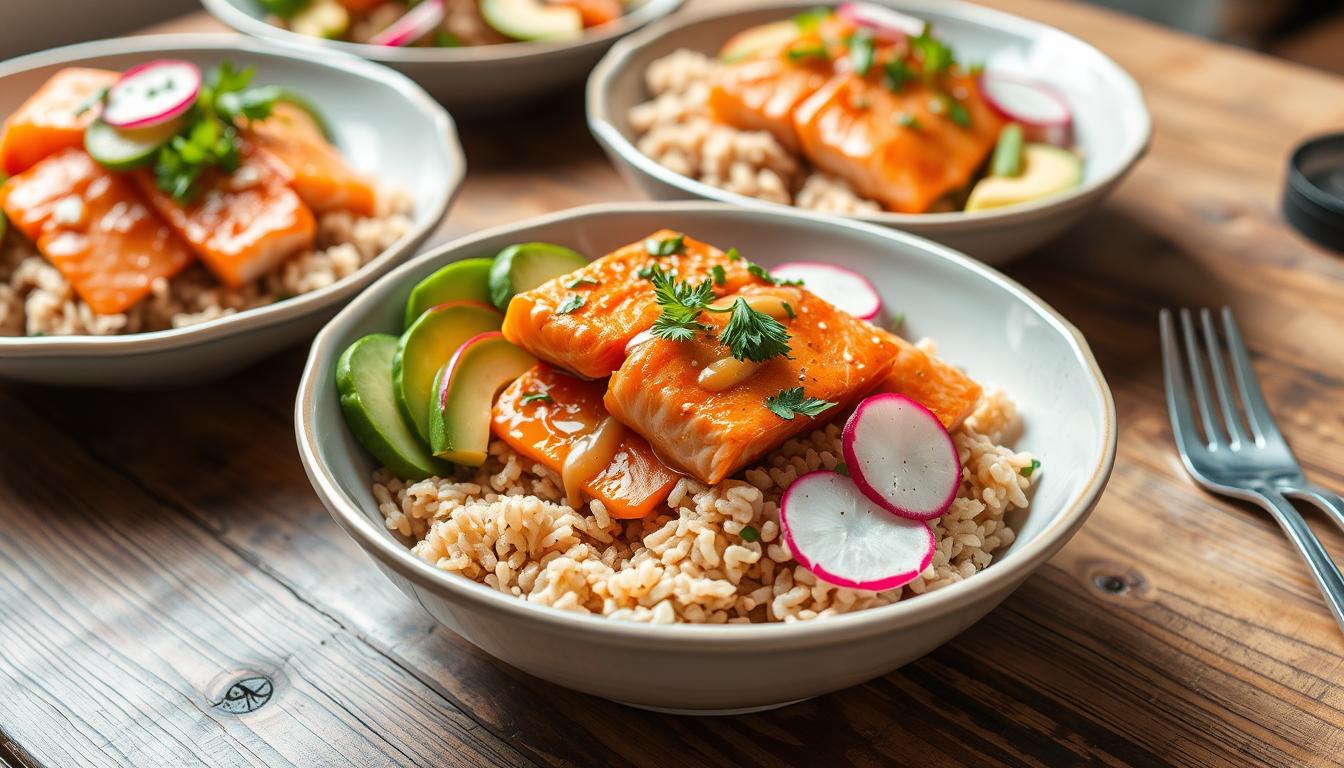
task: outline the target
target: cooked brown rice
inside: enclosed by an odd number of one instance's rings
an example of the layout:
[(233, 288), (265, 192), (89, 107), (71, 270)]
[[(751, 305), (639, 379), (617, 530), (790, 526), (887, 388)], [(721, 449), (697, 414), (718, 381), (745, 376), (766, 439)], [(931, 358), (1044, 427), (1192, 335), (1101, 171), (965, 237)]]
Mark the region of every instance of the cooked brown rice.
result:
[(628, 620), (662, 623), (735, 623), (806, 620), (886, 604), (963, 580), (989, 565), (995, 552), (1013, 542), (1015, 533), (1004, 521), (1005, 512), (1029, 504), (1026, 494), (1036, 477), (1021, 474), (1034, 458), (1003, 446), (1018, 423), (1014, 404), (998, 391), (988, 393), (954, 437), (963, 467), (963, 481), (951, 509), (932, 525), (938, 544), (930, 566), (906, 587), (877, 593), (831, 586), (795, 562), (780, 535), (778, 505), (784, 489), (804, 472), (834, 468), (841, 457), (839, 425), (832, 424), (784, 444), (757, 466), (711, 488), (685, 477), (673, 489), (664, 512), (642, 520), (613, 520), (595, 499), (584, 513), (565, 506), (558, 476), (495, 440), (485, 467), (456, 476), (404, 483), (382, 468), (374, 474), (373, 492), (388, 528), (413, 542), (413, 553), (428, 562), (534, 604)]
[(156, 279), (151, 294), (126, 313), (99, 315), (77, 298), (68, 282), (13, 227), (0, 244), (0, 336), (31, 335), (102, 335), (132, 333), (187, 326), (261, 306), (321, 288), (349, 276), (407, 232), (410, 226), (410, 200), (403, 194), (379, 194), (377, 215), (366, 218), (342, 211), (325, 213), (318, 218), (316, 249), (291, 258), (269, 274), (240, 290), (223, 286), (200, 265), (194, 265), (172, 280)]
[(710, 117), (707, 98), (719, 64), (713, 59), (695, 51), (681, 49), (651, 63), (644, 74), (651, 100), (632, 107), (627, 119), (639, 137), (637, 143), (639, 150), (674, 172), (737, 194), (824, 212), (847, 214), (882, 211), (881, 205), (859, 196), (845, 180), (810, 169), (766, 131), (745, 131), (717, 122)]

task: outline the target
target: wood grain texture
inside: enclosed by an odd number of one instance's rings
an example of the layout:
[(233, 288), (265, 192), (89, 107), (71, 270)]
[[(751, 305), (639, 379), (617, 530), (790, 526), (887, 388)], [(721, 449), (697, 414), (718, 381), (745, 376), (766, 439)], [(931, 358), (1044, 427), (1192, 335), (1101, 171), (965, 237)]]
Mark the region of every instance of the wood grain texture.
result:
[[(1157, 125), (1152, 152), (1110, 203), (1072, 232), (1008, 272), (1055, 306), (1088, 335), (1116, 396), (1122, 432), (1114, 479), (1091, 521), (1066, 548), (985, 620), (924, 659), (877, 681), (775, 712), (736, 718), (696, 719), (653, 715), (559, 689), (494, 661), (445, 630), (400, 595), (330, 520), (312, 494), (293, 448), (291, 411), (303, 350), (293, 350), (217, 385), (174, 393), (120, 394), (0, 386), (0, 765), (623, 765), (1330, 766), (1344, 757), (1344, 642), (1294, 552), (1261, 512), (1205, 496), (1188, 481), (1176, 460), (1162, 400), (1155, 329), (1158, 307), (1230, 304), (1236, 309), (1279, 422), (1314, 479), (1344, 491), (1344, 261), (1293, 236), (1276, 213), (1287, 149), (1302, 136), (1344, 123), (1344, 80), (1192, 39), (1091, 8), (1047, 0), (994, 0), (988, 4), (1047, 21), (1096, 43), (1140, 79)], [(470, 177), (436, 241), (576, 204), (638, 197), (622, 185), (586, 133), (576, 90), (538, 109), (548, 128), (539, 136), (527, 119), (463, 124)], [(275, 695), (255, 712), (226, 715), (213, 706), (238, 676), (270, 675)], [(214, 22), (194, 16), (158, 31), (209, 30)], [(1327, 546), (1344, 559), (1344, 535), (1317, 524)]]

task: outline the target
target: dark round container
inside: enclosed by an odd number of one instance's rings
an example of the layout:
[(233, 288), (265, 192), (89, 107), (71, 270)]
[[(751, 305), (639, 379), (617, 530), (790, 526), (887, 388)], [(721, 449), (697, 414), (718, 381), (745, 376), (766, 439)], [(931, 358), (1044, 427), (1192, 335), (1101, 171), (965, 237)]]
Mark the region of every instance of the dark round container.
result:
[(1344, 251), (1344, 132), (1315, 137), (1298, 146), (1291, 155), (1282, 204), (1283, 213), (1288, 222), (1304, 235), (1323, 246), (1339, 251)]

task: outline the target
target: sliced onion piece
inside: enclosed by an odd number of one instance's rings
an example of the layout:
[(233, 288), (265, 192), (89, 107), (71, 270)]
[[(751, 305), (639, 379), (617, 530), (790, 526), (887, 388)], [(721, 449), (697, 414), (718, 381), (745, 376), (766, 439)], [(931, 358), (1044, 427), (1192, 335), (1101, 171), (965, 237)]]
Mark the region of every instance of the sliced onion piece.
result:
[(1000, 74), (984, 73), (980, 79), (981, 91), (987, 103), (1005, 118), (1022, 125), (1027, 142), (1046, 143), (1062, 147), (1070, 147), (1073, 143), (1073, 120), (1071, 111), (1062, 95), (1049, 86), (1033, 80)]
[(445, 0), (424, 0), (383, 30), (370, 38), (369, 44), (398, 47), (407, 46), (432, 33), (445, 19)]
[(817, 471), (802, 476), (789, 486), (781, 500), (780, 523), (784, 539), (797, 562), (824, 581), (847, 588), (877, 591), (897, 588), (915, 579), (931, 563), (936, 541), (928, 524), (891, 515), (864, 496), (850, 479), (831, 471)]
[(163, 59), (141, 64), (127, 71), (108, 91), (101, 118), (107, 125), (122, 129), (146, 128), (169, 121), (185, 113), (195, 102), (199, 94), (202, 78), (199, 68), (190, 61)]
[(856, 485), (865, 496), (894, 515), (918, 521), (933, 520), (942, 515), (954, 500), (961, 480), (961, 466), (953, 439), (934, 414), (915, 400), (892, 392), (869, 396), (860, 403), (845, 425), (842, 435), (842, 447), (845, 460)]
[(771, 269), (771, 273), (776, 279), (787, 280), (800, 279), (808, 290), (840, 309), (860, 319), (871, 320), (879, 314), (882, 304), (877, 290), (865, 276), (845, 268), (826, 263), (804, 262), (793, 262)]
[(858, 25), (872, 29), (878, 38), (890, 42), (900, 42), (906, 38), (920, 35), (926, 26), (925, 21), (878, 4), (861, 2), (842, 2), (837, 9), (837, 14)]

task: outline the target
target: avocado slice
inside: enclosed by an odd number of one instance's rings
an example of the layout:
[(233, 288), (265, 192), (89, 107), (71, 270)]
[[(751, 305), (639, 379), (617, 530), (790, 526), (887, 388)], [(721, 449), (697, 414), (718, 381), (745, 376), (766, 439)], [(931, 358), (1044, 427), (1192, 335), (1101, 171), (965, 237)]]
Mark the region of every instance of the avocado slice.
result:
[(467, 340), (484, 332), (499, 330), (503, 318), (492, 306), (472, 301), (455, 301), (433, 307), (422, 314), (400, 337), (392, 365), (392, 372), (398, 405), (402, 414), (426, 446), (430, 436), (428, 425), (429, 411), (435, 374)]
[(1078, 156), (1067, 150), (1044, 144), (1029, 143), (1023, 148), (1021, 173), (1016, 176), (989, 176), (978, 182), (971, 192), (965, 210), (969, 212), (986, 210), (1024, 203), (1061, 193), (1080, 184), (1082, 179), (1082, 164)]
[(436, 456), (462, 465), (481, 466), (485, 462), (489, 442), (492, 404), (498, 391), (535, 365), (538, 361), (531, 354), (507, 341), (499, 331), (492, 331), (468, 340), (440, 370), (435, 379), (435, 399), (430, 405), (429, 422), (432, 450)]
[(506, 310), (509, 302), (514, 295), (533, 289), (554, 278), (570, 273), (587, 265), (588, 259), (567, 247), (541, 242), (514, 244), (502, 250), (495, 258), (489, 273), (490, 300), (501, 312)]
[(521, 41), (540, 40), (566, 40), (578, 38), (583, 31), (582, 17), (578, 9), (570, 6), (545, 4), (539, 0), (480, 0), (480, 13), (489, 26), (505, 36)]
[(393, 386), (392, 361), (397, 349), (397, 337), (387, 334), (373, 334), (362, 338), (350, 345), (338, 359), (335, 376), (340, 403), (346, 423), (359, 443), (401, 480), (416, 480), (448, 472), (449, 466), (431, 455), (403, 418), (398, 408)]
[(425, 278), (413, 287), (406, 304), (403, 327), (409, 328), (419, 316), (432, 307), (454, 301), (467, 300), (487, 304), (492, 301), (488, 281), (493, 260), (488, 258), (473, 258), (450, 263)]

